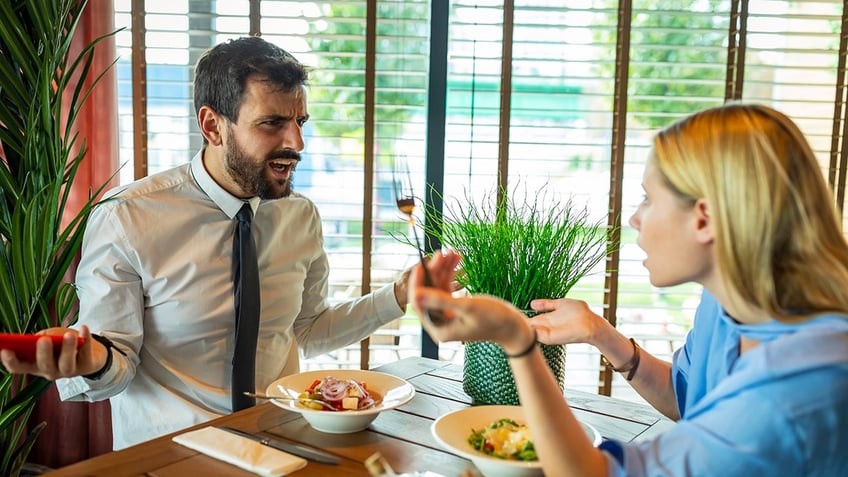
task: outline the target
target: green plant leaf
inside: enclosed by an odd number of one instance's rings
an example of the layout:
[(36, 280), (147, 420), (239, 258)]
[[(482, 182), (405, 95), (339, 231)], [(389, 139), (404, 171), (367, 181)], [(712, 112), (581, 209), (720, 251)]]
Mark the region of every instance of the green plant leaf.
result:
[(18, 66), (21, 71), (22, 76), (31, 77), (35, 77), (39, 74), (33, 67), (32, 62), (22, 61), (27, 59), (38, 58), (38, 53), (28, 34), (27, 36), (26, 26), (21, 23), (20, 18), (15, 12), (15, 7), (20, 7), (20, 2), (8, 1), (6, 2), (0, 2), (0, 16), (1, 14), (4, 22), (0, 22), (0, 39), (3, 43), (4, 51), (8, 51), (10, 56), (19, 62)]
[[(87, 2), (83, 0), (5, 0), (0, 3), (0, 117), (0, 142), (3, 146), (4, 167), (0, 167), (0, 236), (0, 332), (31, 333), (58, 323), (71, 324), (75, 319), (76, 290), (66, 280), (65, 276), (81, 246), (84, 228), (96, 200), (90, 199), (71, 217), (65, 217), (70, 190), (86, 152), (86, 143), (78, 138), (74, 125), (93, 88), (106, 72), (92, 72), (94, 47), (110, 34), (101, 36), (70, 56), (73, 35)], [(27, 433), (27, 421), (35, 403), (52, 383), (41, 378), (21, 379), (0, 369), (0, 475), (16, 475), (42, 429), (42, 425)], [(104, 190), (104, 183), (92, 197), (97, 197)]]
[(31, 451), (38, 437), (47, 424), (47, 422), (43, 421), (32, 428), (19, 447), (16, 455), (12, 464), (13, 469), (18, 469), (18, 474), (26, 462), (27, 457)]

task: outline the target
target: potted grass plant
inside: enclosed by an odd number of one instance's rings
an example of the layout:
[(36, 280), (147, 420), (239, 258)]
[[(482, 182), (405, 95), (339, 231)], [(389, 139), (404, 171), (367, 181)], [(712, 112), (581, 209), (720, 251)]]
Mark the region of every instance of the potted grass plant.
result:
[[(81, 245), (83, 230), (95, 200), (91, 197), (76, 212), (67, 208), (70, 190), (86, 152), (85, 142), (76, 136), (74, 126), (83, 103), (105, 71), (90, 77), (95, 45), (106, 36), (95, 39), (78, 54), (71, 54), (72, 39), (80, 16), (86, 5), (86, 0), (3, 0), (0, 4), (0, 199), (0, 333), (33, 333), (48, 327), (75, 321), (76, 294), (73, 286), (65, 281), (66, 273)], [(18, 476), (45, 422), (30, 428), (27, 421), (38, 400), (52, 383), (42, 378), (10, 374), (0, 366), (0, 476)], [(97, 198), (103, 187), (90, 195)]]
[[(482, 201), (475, 201), (469, 196), (444, 200), (444, 212), (422, 226), (428, 234), (437, 238), (443, 246), (458, 251), (462, 257), (457, 281), (469, 294), (488, 294), (504, 299), (531, 316), (530, 302), (536, 298), (563, 298), (578, 281), (592, 271), (606, 256), (612, 245), (605, 221), (592, 221), (587, 207), (578, 206), (573, 199), (559, 200), (545, 187), (538, 191), (516, 188), (511, 191), (502, 190), (501, 195), (495, 190), (485, 194)], [(467, 342), (465, 347), (463, 388), (477, 404), (519, 404), (515, 383), (505, 354), (499, 345), (489, 342)], [(564, 385), (565, 345), (540, 345), (550, 369), (560, 385)]]

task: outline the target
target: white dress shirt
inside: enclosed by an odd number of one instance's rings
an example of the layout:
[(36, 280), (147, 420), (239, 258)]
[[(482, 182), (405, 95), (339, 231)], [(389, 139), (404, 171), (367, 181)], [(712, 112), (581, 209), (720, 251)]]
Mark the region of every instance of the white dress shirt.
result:
[[(202, 151), (188, 164), (146, 178), (106, 194), (109, 198), (94, 209), (87, 224), (76, 280), (80, 303), (80, 323), (113, 341), (127, 356), (113, 351), (113, 365), (98, 381), (79, 377), (56, 380), (62, 400), (111, 400), (114, 449), (121, 449), (231, 412), (231, 364), (234, 347), (234, 314), (231, 260), (236, 214), (244, 202), (218, 186), (203, 167)], [(294, 192), (290, 197), (270, 201), (250, 200), (254, 213), (252, 232), (257, 248), (261, 288), (261, 318), (256, 359), (256, 388), (261, 391), (278, 378), (299, 371), (298, 346), (307, 358), (354, 343), (401, 315), (391, 283), (373, 293), (332, 307), (327, 302), (329, 261), (324, 250), (320, 216), (313, 202)]]

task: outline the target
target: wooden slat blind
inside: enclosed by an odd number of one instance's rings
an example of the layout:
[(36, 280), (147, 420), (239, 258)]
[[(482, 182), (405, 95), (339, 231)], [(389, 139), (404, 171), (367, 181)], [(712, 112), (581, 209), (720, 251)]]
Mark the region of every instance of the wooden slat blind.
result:
[[(310, 112), (305, 159), (297, 172), (294, 186), (315, 200), (324, 217), (326, 244), (331, 260), (331, 297), (362, 293), (389, 282), (397, 272), (414, 262), (414, 251), (393, 239), (389, 232), (405, 230), (391, 192), (391, 164), (400, 157), (408, 164), (423, 197), (425, 178), (447, 197), (479, 196), (497, 186), (537, 188), (544, 183), (563, 196), (570, 196), (606, 221), (620, 245), (602, 267), (574, 288), (573, 295), (591, 302), (611, 322), (640, 339), (649, 350), (667, 357), (686, 331), (700, 290), (692, 285), (660, 290), (650, 288), (628, 219), (641, 197), (639, 182), (651, 135), (660, 127), (695, 110), (736, 99), (770, 104), (795, 118), (813, 144), (841, 208), (844, 204), (846, 168), (848, 12), (839, 0), (601, 0), (411, 1), (355, 0), (340, 2), (253, 0), (117, 0), (116, 25), (128, 27), (118, 38), (123, 162), (132, 162), (134, 174), (122, 176), (125, 182), (188, 160), (201, 145), (191, 102), (191, 70), (200, 52), (229, 37), (259, 33), (316, 68), (310, 90)], [(568, 384), (607, 394), (624, 392), (617, 378), (599, 367), (597, 352), (579, 345), (568, 345)], [(374, 366), (376, 354), (364, 350), (355, 366)]]

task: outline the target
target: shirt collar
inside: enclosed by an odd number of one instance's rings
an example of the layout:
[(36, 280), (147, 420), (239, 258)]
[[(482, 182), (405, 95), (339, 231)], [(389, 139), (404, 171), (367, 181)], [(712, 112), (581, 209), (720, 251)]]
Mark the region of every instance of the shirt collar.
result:
[(737, 322), (721, 307), (721, 318), (727, 325), (732, 330), (738, 335), (751, 339), (763, 342), (768, 342), (784, 335), (794, 333), (802, 329), (814, 326), (821, 326), (827, 328), (837, 325), (844, 328), (848, 322), (842, 316), (831, 314), (825, 314), (802, 321), (793, 323), (787, 323), (779, 321), (773, 319), (767, 322), (754, 324), (746, 324)]
[(247, 200), (242, 199), (234, 196), (221, 187), (209, 174), (203, 163), (203, 150), (201, 150), (193, 158), (190, 165), (192, 174), (198, 185), (214, 203), (231, 218), (234, 218), (245, 202), (249, 203), (255, 215), (261, 199), (258, 197), (253, 197)]

